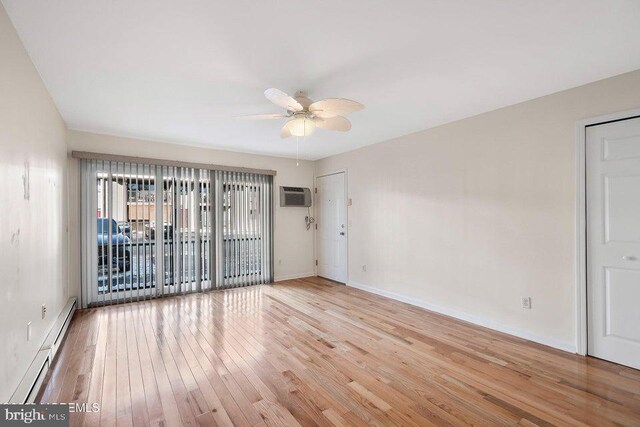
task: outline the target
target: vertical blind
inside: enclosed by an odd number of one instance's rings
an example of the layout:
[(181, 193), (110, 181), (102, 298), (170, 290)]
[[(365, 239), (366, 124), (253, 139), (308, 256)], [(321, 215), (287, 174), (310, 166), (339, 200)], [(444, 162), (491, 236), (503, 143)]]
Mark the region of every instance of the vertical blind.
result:
[(152, 298), (159, 296), (268, 283), (273, 280), (273, 202), (272, 175), (103, 160), (81, 159), (81, 187), (82, 301), (83, 307)]

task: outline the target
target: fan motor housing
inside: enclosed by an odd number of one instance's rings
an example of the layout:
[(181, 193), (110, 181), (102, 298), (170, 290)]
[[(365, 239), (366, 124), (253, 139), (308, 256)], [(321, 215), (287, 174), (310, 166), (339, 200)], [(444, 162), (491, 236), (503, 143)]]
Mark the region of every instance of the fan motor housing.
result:
[(294, 95), (294, 99), (300, 103), (304, 109), (304, 110), (308, 110), (309, 106), (314, 102), (312, 100), (308, 98), (306, 92), (302, 91), (297, 91)]

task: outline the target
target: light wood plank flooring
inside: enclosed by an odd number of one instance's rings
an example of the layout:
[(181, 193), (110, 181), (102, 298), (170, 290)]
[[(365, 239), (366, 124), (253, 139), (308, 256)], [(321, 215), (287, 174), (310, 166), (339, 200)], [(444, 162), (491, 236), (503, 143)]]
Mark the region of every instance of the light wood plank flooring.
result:
[(569, 354), (318, 278), (282, 282), (272, 285), (190, 295), (77, 311), (66, 340), (40, 396), (42, 402), (100, 402), (100, 412), (72, 413), (72, 425), (238, 425), (243, 426), (292, 425), (540, 425), (640, 425), (640, 371), (599, 360)]

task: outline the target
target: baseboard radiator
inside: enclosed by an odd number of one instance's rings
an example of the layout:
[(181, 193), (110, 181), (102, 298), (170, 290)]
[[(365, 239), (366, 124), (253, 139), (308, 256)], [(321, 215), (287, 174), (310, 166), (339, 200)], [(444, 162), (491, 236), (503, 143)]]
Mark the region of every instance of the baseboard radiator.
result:
[(9, 402), (17, 404), (34, 403), (35, 399), (38, 394), (46, 376), (47, 372), (55, 357), (64, 339), (67, 330), (77, 306), (77, 299), (74, 297), (69, 299), (50, 331), (42, 346), (31, 363), (25, 375), (16, 389)]

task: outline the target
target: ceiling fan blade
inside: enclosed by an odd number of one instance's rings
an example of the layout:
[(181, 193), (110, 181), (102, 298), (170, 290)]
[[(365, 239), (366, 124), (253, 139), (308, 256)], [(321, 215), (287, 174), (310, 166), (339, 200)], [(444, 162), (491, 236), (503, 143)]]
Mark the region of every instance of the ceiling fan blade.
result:
[(351, 122), (344, 117), (340, 116), (334, 116), (336, 117), (324, 118), (317, 117), (313, 119), (317, 127), (328, 130), (339, 131), (345, 132), (351, 130)]
[(314, 115), (323, 118), (327, 118), (346, 115), (363, 109), (364, 105), (353, 100), (338, 98), (329, 98), (312, 103), (309, 107), (309, 111), (314, 113)]
[(282, 127), (280, 135), (282, 139), (283, 138), (287, 138), (291, 136), (290, 130), (289, 129), (287, 125), (286, 124)]
[(292, 97), (283, 92), (278, 89), (272, 88), (268, 88), (264, 93), (265, 97), (275, 104), (281, 107), (291, 111), (298, 112), (303, 110), (302, 105)]
[(274, 113), (276, 114), (263, 114), (253, 115), (239, 116), (235, 117), (236, 119), (241, 120), (260, 120), (277, 119), (289, 117), (288, 116), (284, 114), (280, 114)]

